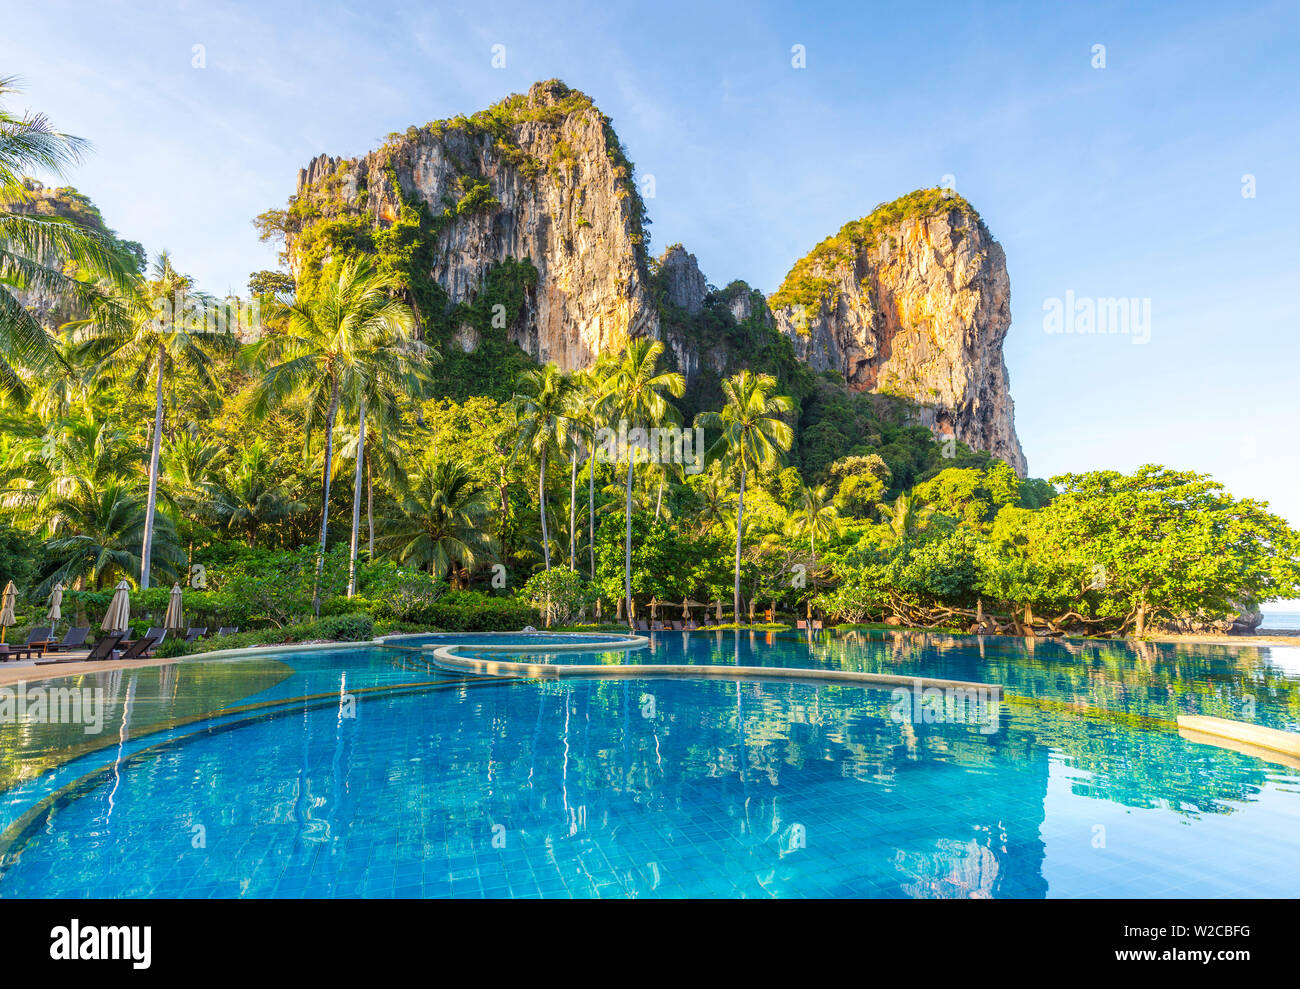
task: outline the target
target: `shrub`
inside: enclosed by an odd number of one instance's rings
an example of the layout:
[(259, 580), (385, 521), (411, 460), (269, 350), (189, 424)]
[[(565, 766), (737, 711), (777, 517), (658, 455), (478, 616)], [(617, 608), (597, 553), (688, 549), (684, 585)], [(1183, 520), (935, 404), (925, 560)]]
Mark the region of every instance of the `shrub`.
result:
[(352, 613), (326, 617), (315, 623), (316, 637), (339, 641), (368, 641), (374, 638), (375, 621), (368, 613)]

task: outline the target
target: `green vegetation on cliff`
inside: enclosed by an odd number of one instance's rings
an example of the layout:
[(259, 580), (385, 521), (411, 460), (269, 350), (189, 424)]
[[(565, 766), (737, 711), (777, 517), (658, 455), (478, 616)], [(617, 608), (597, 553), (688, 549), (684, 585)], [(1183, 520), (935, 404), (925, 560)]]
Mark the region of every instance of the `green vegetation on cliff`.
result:
[(942, 187), (914, 191), (887, 203), (880, 204), (867, 216), (845, 224), (838, 233), (825, 239), (794, 264), (779, 288), (768, 300), (772, 310), (804, 306), (809, 315), (815, 314), (825, 304), (833, 308), (837, 294), (836, 270), (853, 265), (861, 252), (879, 238), (886, 230), (912, 218), (956, 211), (981, 222), (973, 206), (958, 194)]

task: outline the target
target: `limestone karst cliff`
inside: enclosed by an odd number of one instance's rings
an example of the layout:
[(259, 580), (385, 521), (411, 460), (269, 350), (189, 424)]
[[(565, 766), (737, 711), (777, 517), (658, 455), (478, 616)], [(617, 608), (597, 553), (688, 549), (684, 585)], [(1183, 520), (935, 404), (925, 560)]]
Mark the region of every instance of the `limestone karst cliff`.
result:
[(792, 340), (797, 354), (818, 370), (833, 369), (843, 374), (850, 387), (902, 396), (922, 406), (923, 421), (936, 431), (1003, 458), (1023, 476), (1027, 465), (1013, 426), (1013, 405), (1001, 346), (1010, 326), (1009, 285), (1004, 253), (967, 201), (940, 190), (923, 190), (882, 206), (864, 219), (849, 224), (798, 262), (769, 301), (779, 329)]
[[(451, 305), (474, 297), (491, 269), (508, 259), (529, 259), (537, 272), (536, 287), (509, 329), (511, 338), (533, 359), (571, 369), (591, 364), (602, 353), (621, 349), (628, 337), (656, 332), (656, 310), (646, 288), (646, 266), (641, 201), (610, 123), (584, 95), (554, 81), (539, 83), (485, 112), (410, 129), (360, 160), (341, 160), (320, 156), (301, 172), (294, 206), (302, 217), (364, 215), (379, 229), (395, 222), (406, 203), (422, 204), (427, 212), (432, 280), (444, 289)], [(312, 260), (303, 235), (310, 226), (291, 216), (286, 244), (291, 270), (298, 277)], [(473, 347), (474, 333), (465, 332), (461, 342)]]
[(722, 290), (711, 288), (692, 254), (677, 244), (652, 261), (647, 252), (644, 207), (611, 122), (583, 94), (551, 80), (479, 113), (410, 129), (359, 160), (317, 157), (303, 170), (284, 222), (287, 261), (300, 286), (339, 250), (372, 250), (410, 280), (412, 298), (426, 323), (446, 313), (445, 345), (463, 353), (482, 346), (485, 327), (460, 316), (503, 264), (531, 263), (519, 306), (510, 308), (500, 331), (534, 361), (553, 361), (566, 370), (585, 367), (638, 334), (663, 338), (673, 362), (693, 386), (789, 352), (815, 369), (839, 371), (851, 388), (893, 394), (916, 403), (918, 422), (1005, 459), (1022, 475), (1026, 462), (1015, 434), (1002, 343), (1010, 324), (1008, 282), (1003, 252), (966, 200), (934, 190), (912, 193), (847, 226), (800, 261), (769, 301), (740, 281)]

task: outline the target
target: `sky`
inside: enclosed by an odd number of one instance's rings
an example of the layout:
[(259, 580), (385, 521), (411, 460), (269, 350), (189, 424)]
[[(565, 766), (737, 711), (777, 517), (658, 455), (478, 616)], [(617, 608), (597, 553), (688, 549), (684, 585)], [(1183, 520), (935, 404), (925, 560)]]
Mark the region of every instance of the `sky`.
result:
[[(244, 291), (249, 272), (275, 266), (275, 248), (259, 243), (250, 219), (293, 193), (298, 169), (316, 154), (363, 155), (392, 131), (484, 107), (538, 80), (557, 77), (589, 94), (611, 116), (641, 179), (653, 175), (651, 250), (681, 241), (716, 286), (739, 277), (771, 293), (795, 260), (846, 222), (912, 189), (950, 183), (978, 209), (1007, 254), (1014, 317), (1005, 348), (1018, 429), (1033, 476), (1155, 463), (1210, 473), (1237, 496), (1261, 499), (1300, 526), (1300, 315), (1300, 100), (1300, 8), (1295, 5), (1116, 4), (610, 3), (71, 3), (9, 4), (0, 45), (0, 74), (19, 74), (24, 90), (9, 106), (46, 111), (60, 129), (93, 141), (95, 152), (66, 178), (98, 204), (110, 226), (154, 252), (164, 249), (209, 292)], [(1053, 300), (1069, 301), (1150, 319), (1128, 333), (1048, 333)]]

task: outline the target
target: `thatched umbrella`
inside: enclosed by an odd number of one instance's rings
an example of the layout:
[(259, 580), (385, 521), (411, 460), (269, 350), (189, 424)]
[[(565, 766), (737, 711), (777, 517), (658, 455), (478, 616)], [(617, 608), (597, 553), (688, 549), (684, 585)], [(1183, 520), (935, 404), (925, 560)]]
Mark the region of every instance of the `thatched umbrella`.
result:
[(171, 631), (179, 631), (185, 628), (183, 613), (182, 591), (179, 583), (174, 583), (170, 596), (169, 602), (164, 621), (164, 627)]
[(657, 597), (657, 595), (650, 600), (650, 615), (651, 619), (657, 619), (657, 609), (661, 603)]
[(16, 590), (11, 579), (3, 590), (3, 596), (0, 600), (0, 643), (3, 643), (7, 627), (14, 625), (16, 621), (15, 614)]
[(51, 591), (49, 608), (47, 612), (46, 618), (51, 624), (52, 628), (57, 625), (61, 618), (61, 605), (64, 589), (61, 582), (56, 582)]
[(715, 602), (715, 617), (718, 622), (722, 621), (724, 617), (723, 610), (723, 606), (721, 598), (718, 598)]
[(129, 626), (130, 607), (128, 582), (123, 578), (116, 587), (114, 594), (101, 625), (102, 630), (112, 633), (121, 633), (126, 631)]

